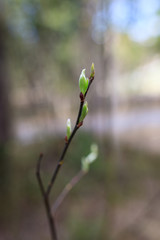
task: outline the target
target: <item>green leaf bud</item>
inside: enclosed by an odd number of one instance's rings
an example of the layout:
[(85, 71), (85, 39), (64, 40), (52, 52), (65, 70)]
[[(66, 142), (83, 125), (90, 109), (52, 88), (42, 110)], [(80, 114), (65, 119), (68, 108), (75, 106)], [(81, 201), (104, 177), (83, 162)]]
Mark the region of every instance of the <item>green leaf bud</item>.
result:
[(87, 161), (86, 162), (86, 158), (82, 158), (81, 163), (81, 168), (83, 172), (88, 172), (89, 170), (89, 165)]
[(97, 144), (92, 144), (90, 149), (92, 153), (96, 154), (97, 156), (98, 154), (98, 148)]
[(94, 63), (92, 63), (91, 68), (91, 70), (90, 77), (94, 77), (95, 73)]
[(86, 79), (85, 73), (85, 69), (83, 69), (80, 75), (79, 80), (79, 86), (80, 90), (84, 95), (88, 87), (89, 81), (87, 77)]
[(90, 164), (94, 162), (96, 159), (98, 155), (98, 146), (96, 144), (92, 144), (91, 147), (91, 151), (89, 155), (84, 158), (82, 158), (81, 163), (81, 165), (82, 171), (87, 172), (88, 172)]
[(71, 133), (71, 120), (69, 118), (67, 121), (67, 130), (66, 128), (67, 136), (68, 141), (69, 140)]
[(86, 101), (83, 106), (82, 111), (79, 122), (82, 122), (86, 116), (88, 112), (88, 105), (87, 101)]

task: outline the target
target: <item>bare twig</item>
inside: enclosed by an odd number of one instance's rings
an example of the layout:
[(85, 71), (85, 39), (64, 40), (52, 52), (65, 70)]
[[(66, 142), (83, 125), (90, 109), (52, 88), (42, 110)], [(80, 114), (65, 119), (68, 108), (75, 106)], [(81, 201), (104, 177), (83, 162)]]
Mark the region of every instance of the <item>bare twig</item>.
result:
[(74, 186), (81, 180), (84, 175), (86, 175), (87, 172), (86, 172), (82, 170), (80, 170), (71, 180), (65, 187), (58, 197), (56, 201), (53, 206), (52, 210), (53, 214), (55, 214), (58, 208), (61, 204), (65, 198)]
[(43, 154), (41, 153), (38, 160), (37, 164), (36, 173), (37, 178), (40, 188), (44, 203), (46, 211), (47, 216), (50, 229), (51, 237), (52, 240), (57, 240), (56, 228), (55, 227), (54, 218), (52, 217), (50, 205), (48, 196), (46, 194), (44, 186), (42, 180), (40, 172), (41, 168), (41, 163), (43, 156)]
[(62, 153), (59, 160), (58, 161), (57, 165), (53, 174), (50, 182), (47, 189), (46, 194), (49, 195), (54, 182), (56, 178), (60, 168), (63, 164), (63, 160), (69, 146), (71, 142), (71, 141), (79, 127), (80, 126), (75, 125), (75, 127), (69, 139), (70, 140), (66, 142)]

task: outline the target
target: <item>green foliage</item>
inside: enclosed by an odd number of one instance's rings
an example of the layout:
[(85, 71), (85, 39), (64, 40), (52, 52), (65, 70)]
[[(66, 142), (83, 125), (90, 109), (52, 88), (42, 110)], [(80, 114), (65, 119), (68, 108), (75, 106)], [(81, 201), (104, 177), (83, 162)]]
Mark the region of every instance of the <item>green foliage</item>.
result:
[(65, 91), (68, 85), (68, 81), (72, 81), (71, 75), (75, 74), (74, 69), (76, 61), (71, 59), (77, 59), (76, 51), (72, 50), (77, 47), (78, 32), (79, 18), (81, 10), (81, 5), (79, 1), (74, 1), (70, 0), (64, 1), (34, 0), (32, 1), (28, 0), (12, 1), (12, 5), (9, 1), (2, 0), (2, 7), (4, 4), (3, 24), (6, 27), (10, 27), (7, 30), (8, 36), (5, 40), (6, 46), (6, 54), (8, 58), (11, 75), (14, 80), (13, 83), (15, 87), (28, 86), (31, 81), (31, 78), (35, 85), (43, 80), (38, 76), (43, 76), (44, 81), (46, 81), (45, 88), (47, 88), (47, 83), (49, 87), (52, 87), (57, 90)]
[(76, 9), (75, 4), (72, 3), (68, 1), (62, 1), (60, 5), (56, 7), (50, 7), (45, 10), (47, 11), (43, 11), (42, 14), (42, 20), (45, 27), (49, 28), (54, 31), (67, 34), (72, 31), (72, 25), (76, 24), (74, 22), (77, 16), (76, 15)]

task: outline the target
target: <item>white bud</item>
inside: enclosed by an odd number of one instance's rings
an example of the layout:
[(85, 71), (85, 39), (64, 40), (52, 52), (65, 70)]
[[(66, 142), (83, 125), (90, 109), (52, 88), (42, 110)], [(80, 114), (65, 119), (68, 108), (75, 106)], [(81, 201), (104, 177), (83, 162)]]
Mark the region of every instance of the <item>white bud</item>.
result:
[(67, 130), (66, 128), (67, 136), (68, 141), (69, 140), (71, 133), (71, 120), (69, 118), (67, 121)]
[(89, 169), (89, 165), (96, 160), (96, 159), (98, 155), (98, 146), (96, 144), (92, 144), (91, 147), (91, 151), (89, 155), (81, 159), (83, 160), (81, 162), (82, 166), (82, 170), (85, 172), (87, 172)]

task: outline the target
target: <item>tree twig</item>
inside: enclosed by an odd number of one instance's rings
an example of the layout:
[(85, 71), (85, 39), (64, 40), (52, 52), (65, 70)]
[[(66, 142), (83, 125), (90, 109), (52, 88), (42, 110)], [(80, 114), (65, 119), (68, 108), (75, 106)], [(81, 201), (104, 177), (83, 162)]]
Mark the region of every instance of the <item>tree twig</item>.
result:
[(86, 175), (87, 172), (83, 171), (84, 170), (80, 170), (70, 181), (65, 187), (56, 200), (53, 206), (52, 211), (55, 216), (55, 214), (58, 208), (61, 204), (65, 198), (74, 186), (81, 180), (84, 175)]
[(81, 115), (84, 103), (84, 101), (85, 99), (92, 82), (94, 79), (94, 77), (90, 77), (89, 82), (89, 84), (85, 94), (82, 97), (80, 94), (80, 100), (81, 98), (80, 105), (78, 113), (77, 120), (71, 135), (68, 141), (66, 141), (64, 148), (60, 157), (58, 161), (55, 169), (52, 176), (51, 180), (48, 185), (48, 187), (46, 193), (48, 195), (49, 195), (52, 188), (56, 179), (58, 173), (60, 169), (63, 164), (63, 162), (65, 155), (72, 140), (75, 134), (79, 128), (83, 123), (84, 122), (79, 122)]
[[(82, 126), (83, 122), (83, 120), (81, 120), (81, 116), (85, 99), (91, 84), (94, 79), (94, 64), (92, 64), (91, 75), (89, 79), (89, 83), (85, 93), (84, 94), (80, 93), (80, 104), (76, 122), (73, 130), (69, 138), (70, 139), (65, 138), (65, 145), (61, 155), (57, 163), (55, 170), (54, 170), (50, 181), (46, 190), (45, 190), (41, 176), (40, 172), (41, 168), (41, 163), (43, 156), (41, 153), (37, 163), (36, 174), (37, 178), (40, 188), (44, 203), (48, 220), (49, 225), (50, 229), (51, 237), (52, 240), (57, 240), (57, 235), (55, 225), (54, 217), (51, 212), (51, 207), (49, 199), (49, 196), (54, 184), (57, 177), (57, 175), (63, 163), (65, 155), (71, 142), (78, 129)], [(76, 184), (84, 174), (81, 170), (78, 175), (74, 178), (71, 181), (71, 186)], [(60, 197), (58, 205), (62, 202), (67, 193), (68, 190), (64, 190), (64, 191)]]
[(57, 240), (57, 237), (55, 225), (54, 218), (52, 217), (50, 205), (48, 196), (46, 194), (45, 190), (41, 176), (40, 172), (41, 168), (41, 163), (43, 156), (42, 152), (39, 157), (37, 162), (36, 173), (37, 178), (40, 188), (41, 192), (45, 207), (48, 221), (51, 235), (51, 239), (53, 240)]

